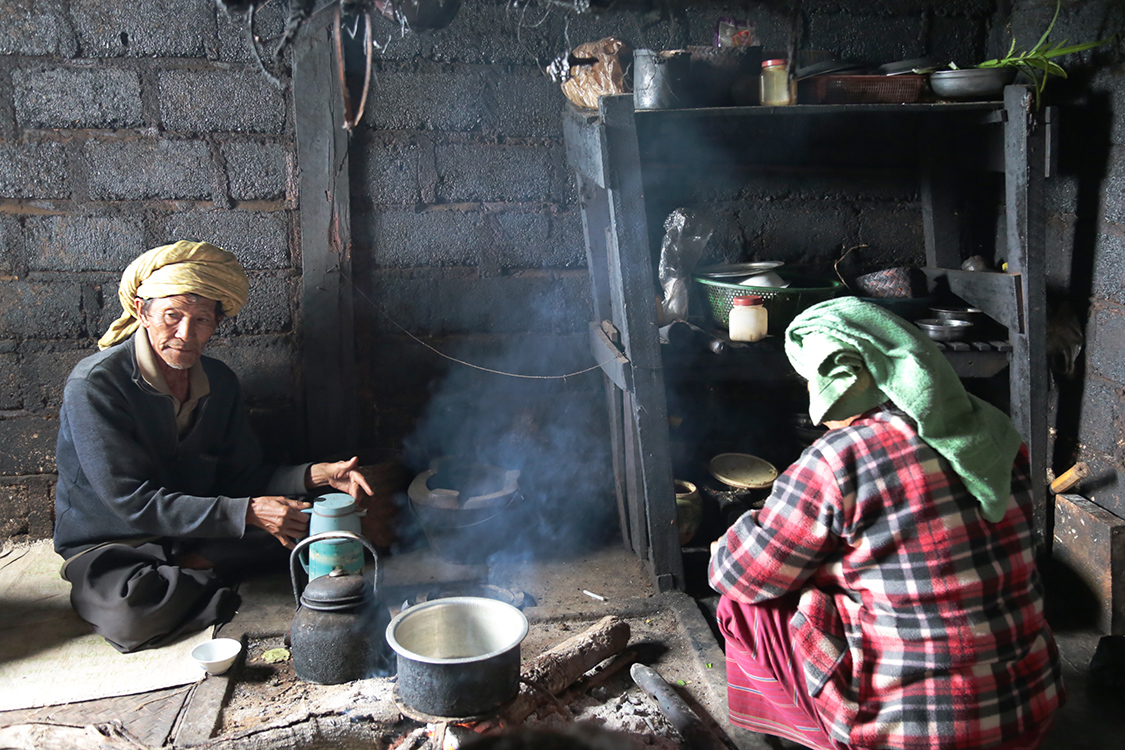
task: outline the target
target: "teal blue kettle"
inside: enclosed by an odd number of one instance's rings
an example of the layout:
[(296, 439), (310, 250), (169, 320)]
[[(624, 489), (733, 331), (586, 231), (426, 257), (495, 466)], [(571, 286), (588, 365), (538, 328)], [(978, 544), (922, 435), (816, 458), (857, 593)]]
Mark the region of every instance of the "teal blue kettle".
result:
[[(338, 538), (328, 540), (315, 541), (308, 546), (307, 559), (301, 554), (301, 563), (308, 575), (310, 581), (338, 570), (346, 574), (361, 574), (364, 569), (364, 548), (362, 542)], [(309, 533), (311, 537), (327, 532), (349, 532), (362, 539), (361, 519), (367, 511), (357, 509), (355, 499), (345, 493), (329, 493), (316, 500), (311, 508), (303, 511), (310, 514)]]

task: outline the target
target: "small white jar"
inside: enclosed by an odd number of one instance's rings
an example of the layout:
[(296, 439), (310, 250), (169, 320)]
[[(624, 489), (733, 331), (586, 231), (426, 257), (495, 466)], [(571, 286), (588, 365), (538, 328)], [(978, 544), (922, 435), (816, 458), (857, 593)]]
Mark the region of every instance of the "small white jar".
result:
[(786, 106), (796, 102), (795, 90), (796, 81), (791, 81), (789, 77), (788, 62), (784, 59), (763, 60), (760, 81), (760, 102), (762, 106)]
[(757, 342), (766, 336), (768, 324), (768, 315), (761, 296), (752, 295), (734, 297), (732, 301), (732, 308), (729, 315), (729, 336), (732, 341), (749, 342)]

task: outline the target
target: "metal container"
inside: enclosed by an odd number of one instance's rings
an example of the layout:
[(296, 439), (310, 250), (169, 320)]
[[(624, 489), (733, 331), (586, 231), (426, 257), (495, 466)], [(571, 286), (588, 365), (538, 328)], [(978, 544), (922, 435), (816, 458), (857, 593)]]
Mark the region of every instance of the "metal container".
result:
[(646, 49), (638, 49), (633, 52), (634, 70), (634, 105), (636, 109), (661, 109), (690, 107), (692, 103), (690, 96), (690, 54), (686, 50), (658, 51)]
[(729, 314), (734, 296), (749, 295), (762, 296), (769, 315), (769, 334), (776, 336), (782, 336), (790, 322), (803, 310), (817, 303), (833, 298), (844, 289), (840, 281), (820, 279), (783, 271), (777, 273), (789, 286), (784, 288), (774, 287), (758, 287), (733, 283), (725, 279), (707, 277), (697, 273), (692, 276), (710, 307), (712, 319), (718, 327), (725, 328), (729, 326)]
[(965, 338), (973, 326), (971, 322), (960, 320), (948, 320), (934, 318), (918, 320), (914, 323), (930, 338), (937, 341), (959, 341)]
[(942, 98), (957, 99), (978, 99), (999, 97), (1003, 92), (1004, 87), (1012, 83), (1016, 75), (1016, 68), (1006, 67), (978, 68), (936, 71), (930, 74), (930, 85), (936, 95)]
[[(364, 566), (363, 547), (361, 543), (345, 539), (333, 539), (312, 544), (307, 551), (307, 561), (302, 554), (301, 563), (311, 580), (328, 574), (337, 568), (347, 573), (358, 574), (362, 573)], [(357, 508), (355, 499), (345, 493), (330, 493), (317, 500), (312, 507), (303, 512), (310, 514), (309, 537), (331, 531), (348, 531), (358, 537), (362, 536), (361, 520), (366, 512)]]
[(932, 307), (931, 310), (935, 318), (942, 320), (959, 320), (974, 323), (978, 323), (982, 321), (983, 313), (980, 309), (969, 307)]
[(456, 457), (442, 457), (431, 462), (429, 469), (415, 477), (407, 491), (410, 507), (422, 528), (434, 552), (444, 560), (459, 564), (480, 564), (511, 539), (503, 530), (518, 527), (519, 494), (518, 483), (520, 472)]
[[(345, 539), (364, 545), (375, 555), (375, 549), (365, 540), (347, 531), (333, 531), (312, 536), (298, 542), (291, 553), (290, 564), (294, 596), (299, 606), (290, 624), (290, 641), (294, 670), (299, 679), (319, 684), (339, 684), (369, 677), (387, 671), (388, 654), (381, 634), (390, 617), (387, 609), (377, 603), (375, 588), (362, 575), (349, 573), (337, 568), (329, 574), (310, 581), (302, 593), (298, 590), (297, 567), (301, 551), (311, 543), (334, 539)], [(378, 576), (376, 557), (375, 581)]]
[(432, 601), (406, 609), (390, 621), (386, 629), (386, 641), (397, 655), (399, 697), (406, 706), (430, 716), (460, 718), (486, 716), (515, 696), (519, 689), (520, 667), (520, 645), (528, 633), (528, 621), (520, 610), (509, 604), (484, 597), (452, 597)]

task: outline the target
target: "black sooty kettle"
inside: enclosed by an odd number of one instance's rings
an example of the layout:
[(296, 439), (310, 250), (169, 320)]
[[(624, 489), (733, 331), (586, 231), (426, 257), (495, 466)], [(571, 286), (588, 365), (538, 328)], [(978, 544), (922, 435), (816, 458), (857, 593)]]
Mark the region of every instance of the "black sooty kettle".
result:
[[(297, 609), (290, 626), (290, 642), (294, 671), (301, 680), (321, 684), (338, 684), (389, 673), (390, 653), (384, 634), (390, 619), (389, 611), (377, 598), (378, 556), (371, 544), (360, 536), (346, 531), (330, 531), (308, 537), (297, 543), (290, 555), (291, 578)], [(333, 539), (359, 541), (370, 551), (374, 559), (374, 584), (369, 584), (363, 575), (336, 569), (311, 581), (299, 592), (297, 578), (300, 551), (309, 544)]]

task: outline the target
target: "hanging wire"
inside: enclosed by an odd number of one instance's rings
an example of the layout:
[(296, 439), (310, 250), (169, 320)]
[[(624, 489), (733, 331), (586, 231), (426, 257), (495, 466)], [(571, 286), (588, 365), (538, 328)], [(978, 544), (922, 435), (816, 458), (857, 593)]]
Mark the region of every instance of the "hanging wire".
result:
[(357, 286), (347, 273), (339, 271), (342, 278), (346, 281), (353, 291), (357, 293), (376, 311), (408, 337), (440, 357), (469, 368), (493, 374), (522, 379), (543, 380), (563, 380), (600, 369), (614, 360), (613, 358), (584, 369), (560, 375), (530, 375), (511, 372), (490, 368), (460, 359), (444, 353), (407, 329), (390, 316), (384, 307), (376, 303)]

